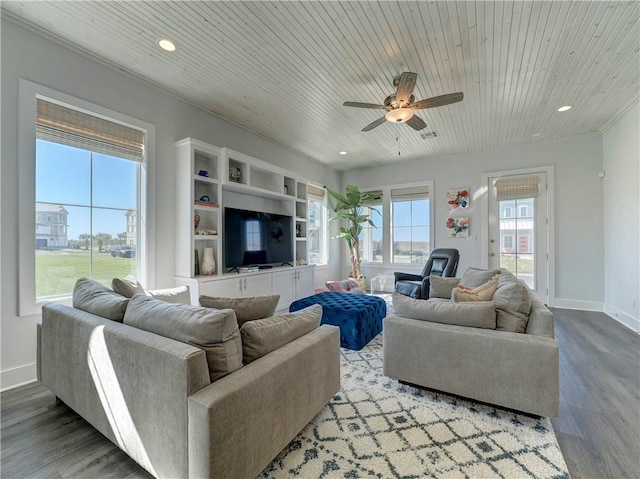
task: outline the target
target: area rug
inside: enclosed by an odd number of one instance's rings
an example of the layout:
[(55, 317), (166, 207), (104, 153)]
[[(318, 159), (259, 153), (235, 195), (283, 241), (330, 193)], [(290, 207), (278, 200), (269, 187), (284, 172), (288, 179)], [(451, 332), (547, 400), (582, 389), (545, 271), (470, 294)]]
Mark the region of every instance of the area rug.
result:
[(568, 471), (548, 418), (538, 418), (440, 393), (408, 386), (382, 375), (382, 335), (379, 335), (360, 351), (341, 349), (341, 389), (328, 404), (261, 474), (258, 478), (350, 478), (569, 478)]

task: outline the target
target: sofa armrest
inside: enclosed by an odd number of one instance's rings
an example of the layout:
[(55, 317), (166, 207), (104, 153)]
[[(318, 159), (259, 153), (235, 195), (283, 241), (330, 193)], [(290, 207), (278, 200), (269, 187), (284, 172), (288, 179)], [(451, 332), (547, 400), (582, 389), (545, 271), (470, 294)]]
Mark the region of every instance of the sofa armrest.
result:
[(210, 383), (208, 368), (204, 351), (195, 347), (67, 306), (52, 303), (43, 306), (42, 325), (40, 331), (39, 368), (43, 385), (156, 477), (183, 477), (187, 475), (188, 417), (187, 397)]
[(423, 279), (422, 275), (415, 274), (398, 272), (394, 272), (395, 281), (402, 281), (400, 280), (407, 281), (422, 281)]
[(530, 315), (527, 323), (526, 334), (531, 335), (543, 336), (550, 338), (554, 338), (554, 320), (553, 313), (531, 292), (532, 301)]
[(189, 398), (189, 477), (252, 478), (258, 475), (327, 403), (340, 388), (340, 377), (339, 328), (323, 324), (317, 329), (276, 350), (202, 389)]
[(559, 396), (559, 369), (558, 346), (555, 340), (548, 337), (466, 327), (391, 316), (383, 320), (384, 347), (383, 354), (385, 375), (411, 383), (542, 416), (557, 416)]

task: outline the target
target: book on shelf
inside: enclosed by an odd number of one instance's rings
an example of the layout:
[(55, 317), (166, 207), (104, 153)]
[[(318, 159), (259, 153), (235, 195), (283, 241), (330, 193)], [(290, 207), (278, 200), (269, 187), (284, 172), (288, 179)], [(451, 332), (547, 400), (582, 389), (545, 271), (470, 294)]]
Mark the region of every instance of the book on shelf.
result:
[(202, 206), (214, 208), (218, 208), (220, 205), (217, 203), (213, 203), (196, 200), (195, 199), (194, 204), (198, 206)]

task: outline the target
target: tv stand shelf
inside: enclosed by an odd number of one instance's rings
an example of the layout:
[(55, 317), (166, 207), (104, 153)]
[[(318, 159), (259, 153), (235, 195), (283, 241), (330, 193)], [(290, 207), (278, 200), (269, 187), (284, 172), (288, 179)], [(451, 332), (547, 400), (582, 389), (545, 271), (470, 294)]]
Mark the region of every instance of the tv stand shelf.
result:
[[(272, 164), (228, 148), (220, 148), (192, 138), (186, 138), (175, 143), (176, 163), (176, 253), (175, 258), (176, 284), (190, 286), (193, 304), (198, 304), (198, 295), (205, 294), (215, 296), (241, 296), (271, 294), (281, 294), (280, 307), (286, 307), (293, 300), (313, 294), (313, 266), (307, 266), (307, 180)], [(228, 273), (225, 258), (225, 229), (223, 212), (226, 207), (261, 212), (291, 217), (291, 257), (293, 266), (280, 266), (248, 272)], [(199, 262), (203, 259), (205, 248), (212, 248), (216, 269), (213, 275), (201, 275)], [(199, 230), (212, 230), (217, 234), (195, 234)], [(212, 205), (197, 203), (201, 201), (209, 201)]]

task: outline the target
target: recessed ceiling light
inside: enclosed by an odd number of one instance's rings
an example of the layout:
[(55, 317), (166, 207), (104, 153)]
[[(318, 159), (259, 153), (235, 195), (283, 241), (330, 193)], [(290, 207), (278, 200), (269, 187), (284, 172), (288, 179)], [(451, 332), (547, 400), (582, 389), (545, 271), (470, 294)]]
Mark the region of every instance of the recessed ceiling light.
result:
[(340, 151), (339, 154), (342, 155), (347, 155), (348, 152), (346, 151)]
[(164, 38), (163, 38), (158, 41), (158, 45), (164, 50), (170, 52), (172, 52), (176, 50), (176, 46), (175, 45), (171, 40)]
[(565, 105), (563, 106), (559, 107), (557, 111), (562, 112), (564, 112), (569, 110), (573, 107), (570, 105)]

